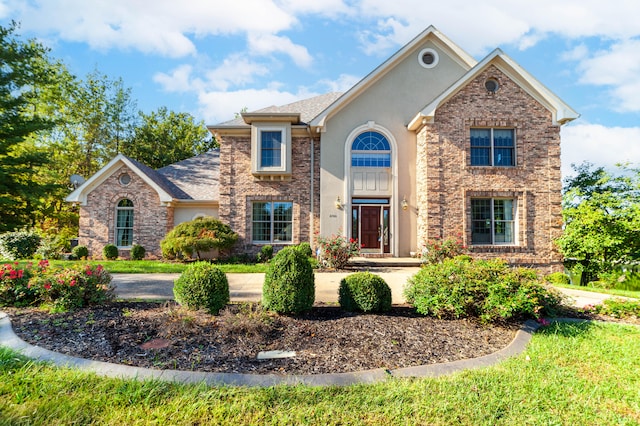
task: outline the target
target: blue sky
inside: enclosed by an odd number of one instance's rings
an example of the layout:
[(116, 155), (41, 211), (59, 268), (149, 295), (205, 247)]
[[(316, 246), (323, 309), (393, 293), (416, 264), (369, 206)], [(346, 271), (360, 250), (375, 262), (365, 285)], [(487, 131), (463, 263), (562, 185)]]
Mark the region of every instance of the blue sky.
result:
[(172, 110), (188, 112), (210, 125), (226, 120), (246, 106), (249, 110), (281, 104), (332, 91), (345, 91), (428, 26), (433, 25), (479, 61), (498, 46), (583, 116), (562, 129), (563, 174), (570, 172), (570, 164), (586, 161), (605, 166), (628, 161), (640, 167), (640, 24), (640, 1), (634, 0), (486, 0), (482, 2), (467, 0), (430, 1), (426, 0), (118, 0), (0, 0), (0, 25), (15, 20), (21, 24), (20, 35), (38, 39), (52, 49), (52, 56), (63, 60), (74, 74), (81, 78), (95, 68), (115, 79), (121, 76), (142, 110), (148, 113), (164, 105)]

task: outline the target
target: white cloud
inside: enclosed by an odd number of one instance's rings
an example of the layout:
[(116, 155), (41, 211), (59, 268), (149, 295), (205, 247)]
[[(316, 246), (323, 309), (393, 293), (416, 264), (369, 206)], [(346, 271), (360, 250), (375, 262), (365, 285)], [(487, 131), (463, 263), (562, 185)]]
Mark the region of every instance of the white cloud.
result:
[(278, 36), (271, 34), (250, 34), (248, 39), (250, 52), (257, 54), (267, 56), (273, 53), (283, 53), (289, 56), (299, 67), (309, 67), (312, 62), (312, 58), (307, 49), (303, 46), (294, 44), (288, 37)]
[(562, 176), (567, 176), (573, 174), (571, 167), (572, 163), (577, 165), (587, 161), (597, 166), (611, 167), (618, 163), (630, 162), (640, 167), (640, 127), (608, 127), (596, 124), (578, 124), (563, 127), (561, 134), (562, 142)]
[(583, 60), (579, 67), (582, 72), (581, 83), (595, 85), (612, 87), (611, 93), (616, 102), (613, 108), (622, 111), (640, 111), (640, 40), (626, 40), (613, 44), (608, 50), (595, 52), (587, 59)]
[(8, 5), (14, 17), (21, 22), (24, 30), (33, 31), (41, 35), (55, 34), (65, 41), (84, 42), (97, 49), (131, 49), (173, 57), (179, 57), (193, 54), (197, 51), (190, 36), (200, 37), (210, 35), (251, 33), (275, 33), (289, 28), (297, 22), (295, 17), (271, 1), (257, 0), (240, 0), (212, 3), (207, 0), (190, 0), (186, 2), (177, 2), (173, 0), (121, 0), (99, 1), (73, 0), (45, 0), (19, 1), (15, 0)]
[(158, 72), (153, 77), (153, 81), (161, 85), (166, 92), (188, 92), (193, 90), (197, 86), (191, 78), (193, 66), (184, 64), (176, 68), (170, 74)]
[(284, 105), (314, 95), (303, 91), (297, 93), (293, 93), (285, 91), (280, 91), (277, 84), (272, 85), (274, 86), (263, 89), (250, 89), (234, 91), (216, 91), (204, 92), (200, 94), (198, 99), (202, 116), (207, 124), (213, 124), (232, 119), (234, 118), (234, 113), (240, 112), (244, 107), (250, 111), (260, 109), (272, 105)]
[(341, 74), (338, 78), (334, 80), (325, 79), (318, 81), (318, 86), (325, 88), (329, 92), (345, 92), (354, 86), (362, 78), (353, 75), (345, 74)]

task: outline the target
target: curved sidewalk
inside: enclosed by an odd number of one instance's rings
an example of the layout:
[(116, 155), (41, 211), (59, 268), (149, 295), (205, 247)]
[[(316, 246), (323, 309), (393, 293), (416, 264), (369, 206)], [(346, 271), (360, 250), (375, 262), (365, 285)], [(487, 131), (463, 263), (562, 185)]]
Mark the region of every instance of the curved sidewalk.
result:
[(61, 367), (69, 367), (95, 373), (101, 376), (139, 380), (158, 380), (183, 383), (205, 383), (209, 385), (266, 386), (282, 385), (339, 386), (379, 382), (394, 377), (436, 377), (460, 371), (491, 366), (507, 358), (521, 353), (529, 342), (533, 332), (540, 326), (534, 321), (527, 321), (508, 346), (497, 352), (485, 356), (446, 363), (418, 366), (392, 370), (380, 369), (346, 373), (308, 375), (260, 375), (229, 373), (219, 373), (148, 369), (85, 359), (61, 354), (29, 344), (20, 339), (13, 331), (7, 314), (0, 311), (0, 346), (5, 346), (33, 359), (49, 362)]

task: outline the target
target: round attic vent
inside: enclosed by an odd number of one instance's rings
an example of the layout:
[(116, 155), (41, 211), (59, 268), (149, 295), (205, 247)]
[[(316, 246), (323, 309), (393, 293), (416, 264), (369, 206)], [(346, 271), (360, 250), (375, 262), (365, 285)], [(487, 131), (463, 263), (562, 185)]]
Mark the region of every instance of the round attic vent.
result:
[(418, 59), (421, 66), (425, 68), (431, 68), (435, 67), (438, 63), (439, 57), (437, 52), (433, 49), (429, 48), (424, 48), (426, 49), (421, 50), (418, 56)]
[(130, 184), (131, 180), (130, 174), (124, 173), (119, 176), (119, 182), (122, 186), (126, 186)]
[(494, 93), (498, 91), (500, 87), (498, 81), (494, 78), (490, 78), (485, 81), (485, 86), (486, 90), (490, 93)]

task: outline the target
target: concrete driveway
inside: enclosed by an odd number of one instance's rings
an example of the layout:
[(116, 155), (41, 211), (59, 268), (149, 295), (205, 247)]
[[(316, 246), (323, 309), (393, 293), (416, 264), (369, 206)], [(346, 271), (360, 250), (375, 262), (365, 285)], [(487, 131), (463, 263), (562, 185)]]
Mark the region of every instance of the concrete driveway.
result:
[[(155, 274), (113, 274), (113, 282), (116, 286), (116, 293), (119, 298), (128, 299), (173, 300), (173, 283), (181, 275), (176, 273), (165, 274), (157, 273)], [(261, 301), (264, 273), (235, 274), (231, 273), (226, 275), (229, 282), (231, 301)], [(403, 296), (403, 288), (408, 279), (418, 271), (419, 267), (385, 267), (370, 271), (382, 277), (392, 289), (392, 304), (402, 304), (406, 302)], [(354, 272), (320, 272), (315, 274), (316, 296), (316, 302), (334, 303), (338, 301), (338, 290), (341, 279)], [(556, 288), (568, 297), (571, 304), (578, 307), (602, 303), (605, 299), (613, 297), (610, 295), (571, 289)]]

